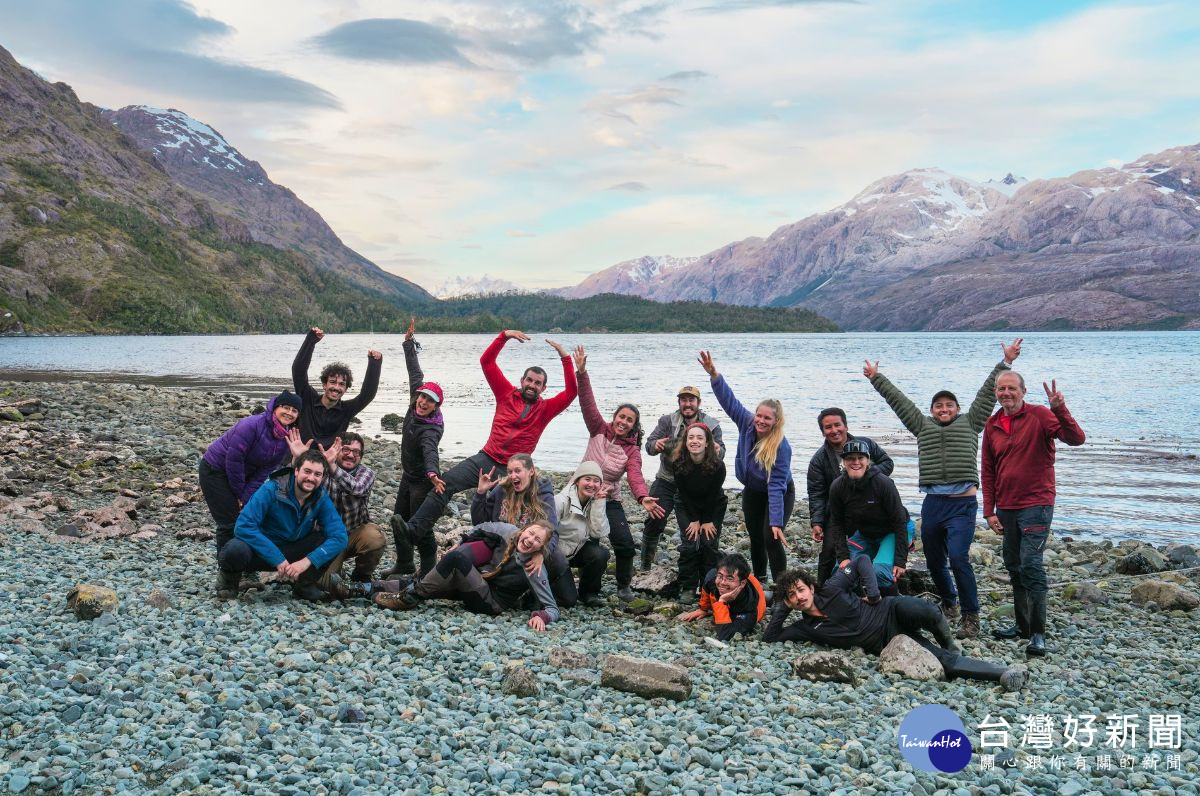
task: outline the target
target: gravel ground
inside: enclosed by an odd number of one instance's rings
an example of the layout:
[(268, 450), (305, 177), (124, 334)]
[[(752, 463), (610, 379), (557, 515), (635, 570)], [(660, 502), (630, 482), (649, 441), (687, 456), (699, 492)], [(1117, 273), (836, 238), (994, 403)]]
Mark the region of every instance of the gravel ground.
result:
[[(572, 609), (545, 633), (531, 632), (518, 614), (479, 618), (445, 602), (398, 615), (361, 603), (300, 604), (275, 583), (224, 604), (210, 597), (214, 571), (209, 518), (196, 486), (195, 465), (205, 445), (253, 406), (240, 396), (115, 384), (0, 383), (0, 406), (30, 399), (21, 420), (0, 422), (0, 788), (16, 793), (624, 793), (1197, 793), (1200, 668), (1194, 610), (1170, 609), (1169, 590), (1198, 591), (1195, 549), (1055, 540), (1048, 559), (1052, 577), (1050, 657), (1029, 662), (1031, 684), (1016, 694), (989, 683), (912, 681), (877, 672), (873, 657), (847, 652), (859, 684), (811, 683), (792, 675), (791, 661), (815, 648), (740, 639), (724, 650), (705, 643), (705, 627), (672, 622), (676, 607), (665, 597), (647, 595), (655, 609), (635, 618), (613, 601), (604, 608)], [(955, 710), (978, 750), (978, 725), (988, 713), (1013, 725), (1014, 767), (986, 770), (978, 753), (959, 774), (916, 771), (899, 754), (896, 731), (908, 710), (932, 702)], [(649, 699), (600, 686), (598, 658), (608, 652), (681, 663), (690, 669), (694, 691), (686, 702)], [(973, 552), (980, 575), (985, 633), (1004, 618), (1008, 594), (996, 536), (981, 532)], [(373, 512), (386, 522), (394, 493), (399, 450), (392, 442), (369, 442), (365, 461), (379, 472)], [(109, 587), (119, 595), (119, 610), (85, 622), (69, 610), (65, 595), (80, 582)], [(1060, 730), (1064, 716), (1095, 713), (1099, 731), (1080, 772)], [(1149, 750), (1146, 732), (1151, 714), (1182, 714), (1181, 748)], [(1104, 719), (1109, 714), (1135, 714), (1140, 727), (1133, 747), (1105, 746)], [(1047, 750), (1019, 746), (1023, 718), (1047, 713), (1056, 724)], [(1014, 659), (1021, 648), (989, 637), (965, 643), (977, 658)], [(516, 664), (533, 672), (539, 692), (526, 697), (505, 692), (505, 671)], [(793, 562), (813, 564), (817, 550), (799, 538), (806, 508), (801, 504), (791, 525)], [(1130, 589), (1153, 579), (1170, 584), (1155, 603), (1133, 604)], [(576, 669), (551, 664), (551, 651), (562, 646), (592, 657)], [(734, 500), (723, 537), (727, 547), (745, 548)], [(628, 505), (636, 536), (645, 515)], [(1156, 769), (1144, 767), (1145, 754), (1163, 753)], [(1112, 755), (1111, 770), (1096, 767), (1096, 754)], [(1178, 755), (1179, 770), (1168, 770), (1166, 754)], [(1051, 768), (1052, 755), (1066, 756), (1062, 770)], [(440, 530), (461, 525), (451, 516)]]

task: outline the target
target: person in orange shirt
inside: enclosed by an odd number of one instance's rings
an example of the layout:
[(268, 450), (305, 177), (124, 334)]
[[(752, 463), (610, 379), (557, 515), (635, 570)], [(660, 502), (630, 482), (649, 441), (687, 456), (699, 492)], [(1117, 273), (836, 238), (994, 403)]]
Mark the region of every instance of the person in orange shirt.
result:
[(680, 621), (694, 621), (711, 614), (717, 629), (716, 638), (721, 641), (729, 641), (738, 633), (749, 636), (766, 613), (766, 598), (763, 588), (758, 580), (751, 572), (750, 565), (741, 554), (731, 553), (718, 558), (716, 567), (709, 572), (700, 591), (700, 608), (682, 613), (676, 618)]

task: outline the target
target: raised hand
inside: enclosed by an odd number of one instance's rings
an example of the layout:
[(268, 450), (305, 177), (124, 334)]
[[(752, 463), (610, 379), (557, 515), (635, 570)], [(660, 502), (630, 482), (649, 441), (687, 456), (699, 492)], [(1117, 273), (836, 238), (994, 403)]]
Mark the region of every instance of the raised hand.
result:
[(340, 438), (335, 438), (334, 442), (327, 449), (318, 443), (318, 448), (331, 468), (338, 466), (338, 462), (342, 446), (342, 442)]
[(485, 493), (495, 485), (499, 481), (495, 477), (495, 467), (493, 467), (486, 473), (480, 468), (478, 481), (476, 489), (477, 493), (481, 494)]
[(287, 434), (286, 441), (293, 460), (297, 458), (312, 446), (312, 440), (305, 442), (302, 441), (300, 431), (296, 428), (291, 428)]
[(409, 324), (405, 334), (405, 341), (411, 341), (415, 334), (415, 316), (411, 316)]
[(1002, 350), (1005, 363), (1011, 365), (1019, 356), (1021, 352), (1021, 345), (1024, 338), (1017, 338), (1010, 344), (1001, 343)]
[(581, 345), (577, 345), (572, 355), (575, 365), (576, 373), (582, 373), (586, 372), (586, 366), (587, 356), (584, 347)]
[(1044, 381), (1043, 386), (1046, 393), (1051, 409), (1063, 406), (1065, 402), (1065, 398), (1062, 392), (1057, 389), (1056, 380), (1052, 380), (1048, 386)]
[(878, 373), (879, 367), (879, 360), (872, 363), (869, 359), (864, 361), (863, 374), (866, 378), (871, 379)]
[(311, 327), (310, 331), (314, 334), (318, 341), (322, 340), (325, 335), (324, 331), (321, 328), (313, 326), (315, 327)]
[(569, 357), (570, 353), (559, 343), (548, 338), (544, 341), (553, 348), (554, 348), (560, 358)]
[(704, 350), (700, 351), (698, 360), (711, 379), (716, 379), (719, 374), (716, 368), (712, 357), (709, 351)]
[(529, 341), (530, 337), (526, 334), (518, 330), (510, 330), (504, 330), (505, 337), (509, 339), (515, 339), (519, 342), (523, 343)]
[(382, 356), (381, 352), (377, 350), (368, 350), (368, 356), (372, 359), (376, 360), (380, 360)]

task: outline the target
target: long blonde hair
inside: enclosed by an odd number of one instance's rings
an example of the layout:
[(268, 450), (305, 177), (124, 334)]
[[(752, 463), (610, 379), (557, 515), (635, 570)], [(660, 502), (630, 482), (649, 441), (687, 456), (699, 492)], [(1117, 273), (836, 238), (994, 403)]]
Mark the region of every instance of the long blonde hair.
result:
[(539, 496), (539, 485), (540, 473), (534, 465), (532, 457), (524, 453), (518, 453), (510, 457), (509, 462), (518, 461), (531, 473), (528, 487), (522, 492), (517, 492), (507, 480), (501, 485), (504, 497), (499, 515), (502, 521), (517, 525), (544, 524), (548, 519), (546, 509)]
[(755, 409), (765, 406), (773, 410), (776, 419), (773, 428), (768, 433), (757, 440), (753, 450), (755, 460), (763, 467), (768, 479), (775, 463), (779, 448), (784, 439), (784, 414), (782, 405), (777, 399), (770, 398), (762, 400)]
[(553, 530), (548, 524), (541, 522), (532, 522), (511, 535), (501, 558), (495, 568), (481, 575), (485, 580), (489, 580), (499, 573), (515, 552), (521, 534), (530, 527), (536, 526), (546, 530), (545, 539), (539, 552), (544, 553), (553, 535)]

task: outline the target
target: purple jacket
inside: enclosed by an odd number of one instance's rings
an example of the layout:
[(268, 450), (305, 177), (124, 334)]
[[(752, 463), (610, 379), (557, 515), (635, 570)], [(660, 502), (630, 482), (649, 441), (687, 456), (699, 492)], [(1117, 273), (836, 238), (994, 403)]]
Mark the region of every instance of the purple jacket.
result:
[(289, 451), (286, 439), (276, 436), (273, 412), (276, 400), (272, 397), (264, 413), (241, 419), (208, 447), (202, 458), (208, 465), (224, 472), (233, 493), (245, 504), (272, 472), (283, 464), (287, 458)]

